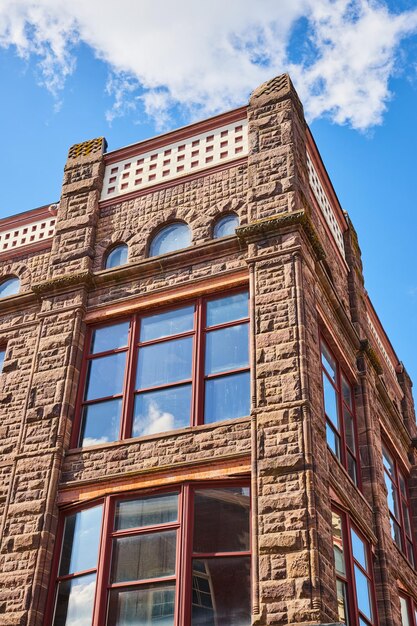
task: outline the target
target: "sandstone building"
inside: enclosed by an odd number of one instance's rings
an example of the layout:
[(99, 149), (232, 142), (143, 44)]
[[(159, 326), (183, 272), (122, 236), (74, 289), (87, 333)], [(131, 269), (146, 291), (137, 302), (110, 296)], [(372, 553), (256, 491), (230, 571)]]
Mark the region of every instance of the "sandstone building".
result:
[(360, 250), (353, 226), (341, 208), (304, 118), (301, 102), (286, 74), (259, 86), (245, 107), (109, 153), (103, 137), (75, 145), (69, 151), (59, 203), (0, 220), (0, 524), (0, 623), (4, 626), (223, 626), (327, 624), (344, 622), (350, 626), (417, 626), (417, 555), (414, 544), (417, 515), (417, 436), (410, 381), (386, 335), (364, 287)]

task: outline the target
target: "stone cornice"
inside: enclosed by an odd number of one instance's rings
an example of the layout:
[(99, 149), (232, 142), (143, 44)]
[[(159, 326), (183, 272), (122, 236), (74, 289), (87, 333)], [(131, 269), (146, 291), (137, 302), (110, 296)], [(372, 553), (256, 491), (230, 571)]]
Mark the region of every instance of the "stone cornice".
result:
[(375, 370), (378, 376), (379, 375), (383, 374), (383, 369), (374, 349), (373, 348), (368, 339), (363, 339), (365, 340), (361, 340), (360, 349), (360, 353), (366, 354), (371, 364)]
[(65, 275), (61, 275), (36, 284), (32, 285), (32, 289), (34, 293), (40, 296), (65, 291), (73, 287), (82, 286), (89, 286), (92, 282), (92, 273), (87, 271)]
[(300, 210), (262, 219), (240, 227), (236, 231), (237, 238), (247, 241), (253, 241), (262, 236), (273, 234), (278, 232), (283, 228), (293, 225), (301, 225), (315, 253), (318, 260), (322, 260), (326, 258), (325, 252), (320, 242), (314, 227), (307, 213), (303, 210)]

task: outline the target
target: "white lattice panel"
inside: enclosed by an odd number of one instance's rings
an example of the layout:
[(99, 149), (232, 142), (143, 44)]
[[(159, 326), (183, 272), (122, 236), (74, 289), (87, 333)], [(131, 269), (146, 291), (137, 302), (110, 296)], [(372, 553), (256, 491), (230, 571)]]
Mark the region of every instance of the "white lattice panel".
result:
[(331, 231), (337, 245), (344, 258), (345, 256), (343, 234), (339, 224), (336, 218), (332, 207), (324, 190), (318, 175), (309, 154), (307, 152), (307, 165), (309, 177), (309, 182), (324, 217)]
[(368, 313), (367, 314), (367, 320), (369, 328), (378, 348), (390, 370), (393, 374), (396, 380), (396, 373), (395, 368), (387, 352), (373, 323)]
[(247, 128), (247, 120), (240, 121), (220, 127), (175, 143), (169, 144), (156, 150), (140, 153), (134, 157), (106, 166), (101, 201), (135, 191), (218, 165), (247, 155), (248, 151)]
[(56, 218), (54, 217), (50, 217), (34, 222), (25, 224), (16, 228), (0, 232), (0, 253), (15, 249), (47, 239), (53, 236), (55, 228)]

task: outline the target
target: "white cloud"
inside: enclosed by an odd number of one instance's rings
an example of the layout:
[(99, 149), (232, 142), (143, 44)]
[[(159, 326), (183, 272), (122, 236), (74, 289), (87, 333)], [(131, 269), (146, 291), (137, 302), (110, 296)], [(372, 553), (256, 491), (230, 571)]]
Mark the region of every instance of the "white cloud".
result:
[[(328, 114), (336, 123), (348, 123), (359, 130), (380, 123), (390, 97), (389, 80), (398, 70), (397, 56), (404, 37), (417, 34), (417, 10), (391, 14), (385, 4), (376, 0), (228, 0), (178, 0), (174, 3), (166, 0), (120, 0), (116, 3), (105, 0), (2, 0), (0, 7), (0, 46), (15, 46), (19, 56), (37, 58), (42, 83), (58, 98), (67, 76), (74, 71), (78, 41), (89, 45), (97, 57), (109, 64), (110, 77), (107, 89), (114, 97), (114, 106), (108, 114), (108, 121), (140, 106), (162, 125), (167, 123), (170, 110), (179, 106), (186, 116), (205, 116), (245, 103), (250, 91), (266, 79), (289, 70), (295, 81), (310, 119)], [(294, 43), (291, 39), (303, 16), (305, 29), (294, 63)]]
[(161, 433), (174, 429), (175, 418), (173, 414), (161, 410), (156, 401), (151, 401), (149, 405), (147, 414), (141, 416), (140, 423), (134, 425), (134, 432), (133, 434), (135, 437)]

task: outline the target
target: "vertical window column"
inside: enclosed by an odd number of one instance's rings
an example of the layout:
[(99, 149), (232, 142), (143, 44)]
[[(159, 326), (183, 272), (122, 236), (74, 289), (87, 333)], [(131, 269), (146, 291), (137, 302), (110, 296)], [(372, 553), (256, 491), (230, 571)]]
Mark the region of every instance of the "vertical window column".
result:
[(99, 505), (68, 515), (65, 519), (57, 582), (56, 599), (54, 610), (53, 626), (68, 626), (72, 624), (92, 624), (96, 586), (99, 547), (103, 505)]
[(332, 516), (333, 542), (336, 576), (336, 584), (339, 619), (350, 626), (373, 626), (377, 623), (375, 603), (375, 595), (371, 559), (371, 552), (369, 544), (349, 521), (347, 516), (334, 510)]
[(394, 457), (390, 453), (387, 448), (383, 445), (383, 455), (384, 477), (387, 490), (387, 500), (390, 516), (391, 531), (392, 537), (395, 543), (408, 559), (413, 567), (415, 563), (414, 548), (411, 524), (411, 518), (408, 491), (405, 477)]
[(81, 405), (81, 425), (79, 445), (83, 447), (116, 440), (120, 437), (121, 419), (125, 378), (126, 362), (128, 346), (129, 321), (94, 329), (91, 334), (89, 353), (86, 363), (86, 379), (84, 395)]
[(355, 411), (352, 387), (326, 343), (322, 339), (321, 344), (322, 378), (324, 403), (326, 422), (326, 437), (327, 443), (332, 452), (346, 469), (353, 482), (358, 486), (359, 482), (357, 451), (357, 440)]

